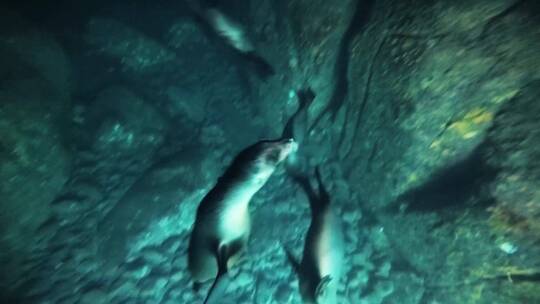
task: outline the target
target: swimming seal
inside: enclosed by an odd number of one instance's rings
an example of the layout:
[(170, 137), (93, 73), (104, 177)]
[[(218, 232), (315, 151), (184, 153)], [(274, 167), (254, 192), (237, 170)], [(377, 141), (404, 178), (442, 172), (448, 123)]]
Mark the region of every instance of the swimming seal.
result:
[(315, 173), (318, 185), (318, 193), (313, 188), (308, 177), (294, 172), (291, 177), (303, 188), (308, 197), (311, 211), (311, 222), (305, 239), (303, 255), (300, 263), (289, 250), (283, 246), (289, 262), (298, 276), (300, 293), (304, 304), (337, 304), (337, 287), (342, 273), (344, 252), (344, 239), (340, 220), (332, 208), (329, 195), (322, 182), (319, 170), (317, 167)]
[(257, 52), (253, 43), (249, 37), (248, 32), (244, 26), (232, 18), (219, 8), (216, 1), (202, 0), (197, 2), (193, 1), (188, 1), (196, 19), (203, 27), (207, 28), (235, 53), (240, 56), (244, 62), (257, 72), (257, 75), (262, 79), (266, 79), (275, 74), (274, 68), (262, 57)]
[(295, 149), (296, 144), (293, 139), (281, 139), (277, 140), (266, 140), (260, 141), (246, 148), (237, 155), (231, 164), (213, 187), (202, 200), (197, 210), (196, 217), (189, 243), (188, 252), (188, 268), (195, 283), (199, 284), (214, 278), (213, 284), (204, 303), (216, 303), (220, 301), (220, 296), (226, 289), (229, 279), (227, 275), (228, 268), (234, 265), (247, 243), (251, 228), (250, 217), (248, 210), (249, 203), (254, 194), (260, 190), (275, 170), (277, 165), (284, 160), (291, 151)]

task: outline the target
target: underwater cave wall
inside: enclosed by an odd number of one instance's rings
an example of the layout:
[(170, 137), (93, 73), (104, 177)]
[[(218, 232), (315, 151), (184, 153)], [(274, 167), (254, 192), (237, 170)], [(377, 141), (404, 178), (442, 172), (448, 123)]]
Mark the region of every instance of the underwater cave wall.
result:
[[(358, 198), (359, 208), (376, 218), (364, 222), (369, 225), (374, 221), (383, 227), (398, 258), (394, 264), (404, 264), (424, 279), (424, 300), (475, 303), (537, 301), (531, 290), (535, 282), (509, 285), (497, 279), (504, 275), (535, 274), (540, 270), (534, 258), (539, 249), (537, 208), (540, 204), (536, 191), (538, 187), (536, 163), (538, 142), (532, 117), (540, 117), (532, 102), (540, 96), (532, 88), (539, 77), (540, 10), (534, 1), (488, 1), (352, 1), (343, 6), (292, 1), (288, 6), (291, 35), (300, 63), (311, 68), (292, 70), (312, 86), (318, 95), (310, 111), (310, 133), (305, 147), (310, 163), (340, 163), (337, 185), (342, 177)], [(501, 283), (507, 290), (503, 295), (497, 292)], [(302, 16), (294, 15), (295, 10), (311, 12)], [(333, 20), (329, 29), (321, 20)], [(462, 287), (466, 292), (455, 292)]]
[[(31, 25), (17, 14), (8, 10), (1, 10), (0, 15), (0, 182), (0, 262), (3, 268), (0, 278), (0, 289), (9, 291), (21, 273), (26, 258), (35, 250), (34, 245), (40, 240), (34, 231), (51, 215), (47, 204), (57, 196), (69, 176), (72, 160), (68, 145), (66, 128), (69, 124), (70, 96), (72, 90), (70, 64), (66, 54), (54, 36)], [(4, 299), (0, 293), (0, 301)]]
[[(344, 174), (361, 199), (362, 208), (373, 210), (400, 257), (404, 257), (426, 280), (425, 299), (449, 301), (453, 303), (488, 303), (492, 300), (512, 303), (535, 298), (524, 291), (535, 285), (512, 285), (504, 295), (497, 294), (497, 283), (487, 284), (485, 280), (507, 273), (535, 273), (539, 270), (534, 258), (538, 251), (538, 234), (534, 235), (537, 209), (540, 203), (533, 189), (537, 188), (535, 126), (519, 109), (528, 109), (537, 118), (539, 113), (532, 104), (525, 106), (526, 98), (538, 100), (538, 93), (531, 89), (538, 77), (539, 53), (539, 7), (531, 1), (437, 1), (432, 3), (413, 1), (377, 1), (369, 23), (352, 41), (349, 60), (347, 97), (335, 119), (330, 115), (314, 129), (332, 129), (332, 146), (344, 168)], [(416, 202), (403, 194), (425, 188), (439, 178), (442, 186), (424, 191), (425, 196), (415, 196)], [(514, 255), (504, 251), (504, 246), (510, 244), (520, 249)], [(461, 176), (450, 177), (447, 171), (460, 166)], [(527, 163), (527, 174), (516, 168), (520, 162)], [(494, 161), (488, 149), (506, 160)], [(470, 292), (456, 293), (454, 287), (463, 286)], [(416, 203), (429, 208), (423, 211), (413, 210)], [(475, 191), (468, 191), (472, 184), (477, 186)], [(455, 193), (470, 193), (467, 198)], [(524, 183), (520, 177), (526, 175), (528, 181)], [(515, 223), (507, 218), (518, 218)], [(463, 284), (477, 280), (476, 284)]]
[[(0, 98), (1, 243), (0, 261), (11, 268), (0, 275), (1, 288), (24, 295), (30, 303), (44, 300), (60, 303), (173, 303), (194, 301), (202, 296), (189, 290), (191, 282), (185, 270), (185, 242), (198, 201), (238, 149), (262, 137), (276, 137), (297, 105), (294, 90), (311, 86), (317, 96), (308, 113), (308, 136), (302, 147), (308, 166), (322, 165), (323, 176), (345, 226), (349, 264), (340, 293), (352, 303), (537, 303), (538, 299), (540, 197), (539, 137), (540, 11), (535, 1), (487, 0), (470, 1), (320, 0), (234, 2), (231, 7), (242, 22), (246, 22), (262, 56), (272, 63), (278, 73), (264, 83), (254, 77), (205, 34), (180, 4), (117, 3), (100, 11), (93, 9), (80, 32), (71, 32), (75, 49), (60, 35), (64, 44), (2, 9), (0, 21)], [(305, 199), (280, 170), (253, 202), (256, 223), (250, 250), (258, 255), (233, 274), (238, 283), (229, 295), (239, 301), (297, 301), (297, 287), (277, 242), (265, 242), (275, 238), (300, 248), (309, 217)]]

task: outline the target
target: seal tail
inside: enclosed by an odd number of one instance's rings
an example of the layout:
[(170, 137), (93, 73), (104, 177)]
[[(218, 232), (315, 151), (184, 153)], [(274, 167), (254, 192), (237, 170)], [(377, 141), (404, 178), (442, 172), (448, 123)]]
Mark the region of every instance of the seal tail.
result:
[(227, 253), (228, 249), (227, 245), (218, 246), (217, 252), (218, 271), (217, 275), (211, 287), (210, 288), (206, 298), (203, 303), (206, 304), (212, 304), (219, 303), (221, 296), (225, 293), (230, 281), (230, 277), (226, 274), (228, 273), (227, 262), (228, 258)]
[(222, 303), (223, 298), (222, 298), (231, 282), (231, 278), (228, 274), (228, 268), (227, 264), (230, 257), (238, 253), (242, 246), (242, 242), (243, 241), (239, 240), (228, 244), (220, 244), (216, 246), (216, 257), (218, 265), (218, 272), (216, 277), (214, 281), (207, 294), (206, 298), (203, 303), (206, 304), (215, 304)]
[(215, 279), (211, 288), (204, 302), (204, 304), (215, 304), (222, 303), (223, 299), (224, 298), (222, 298), (226, 291), (231, 281), (231, 278), (225, 272), (224, 274), (218, 275)]
[(275, 71), (273, 67), (269, 62), (253, 51), (243, 53), (243, 56), (248, 63), (250, 64), (257, 74), (260, 79), (265, 80), (275, 74)]

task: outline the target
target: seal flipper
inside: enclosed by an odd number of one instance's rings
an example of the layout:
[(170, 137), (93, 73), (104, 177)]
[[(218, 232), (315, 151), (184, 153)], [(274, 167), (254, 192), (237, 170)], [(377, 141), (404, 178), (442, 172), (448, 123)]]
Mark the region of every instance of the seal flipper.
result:
[(332, 280), (331, 276), (329, 275), (327, 275), (322, 278), (321, 279), (318, 284), (315, 291), (315, 295), (317, 299), (321, 297), (324, 297), (327, 286), (329, 285)]
[(310, 180), (307, 176), (302, 173), (296, 172), (293, 170), (288, 170), (287, 172), (296, 183), (299, 184), (308, 197), (308, 201), (310, 205), (310, 209), (314, 212), (318, 211), (320, 208), (319, 200), (320, 202), (319, 196), (311, 184)]
[(297, 91), (297, 95), (299, 99), (300, 107), (302, 109), (310, 105), (313, 100), (314, 100), (316, 96), (314, 92), (311, 88), (312, 87), (308, 87), (304, 89), (302, 89)]
[(262, 57), (254, 52), (255, 51), (249, 51), (251, 52), (247, 52), (243, 53), (243, 56), (247, 62), (251, 64), (252, 68), (256, 71), (257, 75), (263, 80), (264, 80), (275, 74), (275, 71), (271, 64), (266, 60)]
[(203, 304), (212, 304), (221, 303), (223, 294), (225, 293), (232, 279), (228, 275), (228, 268), (227, 264), (230, 257), (237, 254), (243, 246), (243, 240), (238, 240), (228, 244), (217, 245), (216, 252), (216, 257), (218, 264), (218, 272)]
[(319, 192), (318, 197), (320, 206), (318, 207), (323, 207), (329, 204), (330, 202), (330, 196), (323, 183), (322, 180), (320, 172), (319, 166), (316, 166), (315, 170), (315, 174), (318, 185)]
[(194, 282), (192, 286), (192, 288), (194, 292), (198, 292), (201, 288), (202, 287), (202, 283), (198, 282)]

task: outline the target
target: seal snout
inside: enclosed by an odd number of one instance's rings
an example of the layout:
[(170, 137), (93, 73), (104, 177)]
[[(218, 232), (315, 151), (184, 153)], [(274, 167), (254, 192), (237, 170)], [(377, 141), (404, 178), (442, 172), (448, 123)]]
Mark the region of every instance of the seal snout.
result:
[(284, 160), (288, 155), (297, 151), (298, 149), (298, 145), (293, 138), (287, 138), (282, 140), (278, 143), (278, 147), (279, 153), (278, 162), (280, 162)]
[(292, 138), (283, 139), (276, 141), (266, 143), (267, 146), (264, 149), (264, 151), (259, 159), (263, 163), (269, 166), (274, 168), (288, 156), (295, 149), (297, 145)]

